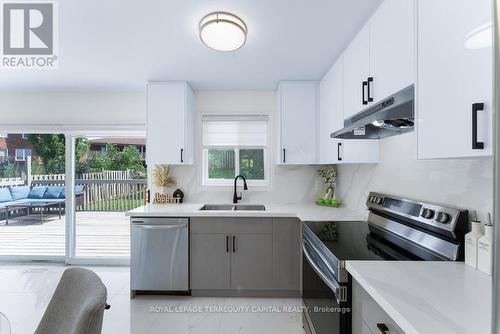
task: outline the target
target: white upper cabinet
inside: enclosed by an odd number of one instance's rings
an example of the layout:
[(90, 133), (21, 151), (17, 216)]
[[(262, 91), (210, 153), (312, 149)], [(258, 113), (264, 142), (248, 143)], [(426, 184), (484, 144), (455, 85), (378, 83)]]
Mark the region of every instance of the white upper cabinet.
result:
[(415, 7), (414, 0), (384, 0), (373, 16), (370, 22), (370, 80), (369, 85), (370, 91), (369, 98), (374, 100), (369, 103), (376, 103), (392, 95), (400, 90), (409, 86), (415, 82), (415, 66), (416, 62), (415, 51)]
[(319, 86), (319, 101), (318, 124), (317, 132), (318, 138), (317, 142), (318, 146), (318, 158), (317, 163), (322, 164), (372, 163), (377, 163), (379, 160), (379, 145), (378, 140), (331, 139), (330, 135), (331, 133), (342, 128), (344, 124), (343, 82), (344, 75), (343, 65), (343, 57), (341, 56), (322, 79)]
[(351, 164), (355, 163), (360, 164), (371, 164), (378, 163), (380, 159), (379, 153), (380, 149), (379, 141), (371, 139), (334, 139), (335, 147), (335, 154), (337, 159), (336, 164)]
[(385, 0), (353, 40), (344, 52), (344, 117), (349, 118), (376, 103), (407, 87), (415, 82), (415, 17), (414, 0)]
[(147, 162), (150, 167), (156, 164), (170, 164), (174, 165), (193, 164), (193, 93), (187, 82), (153, 82), (148, 84), (147, 91)]
[(354, 39), (344, 52), (344, 118), (348, 118), (366, 108), (368, 104), (367, 95), (367, 84), (366, 82), (369, 75), (369, 66), (370, 62), (369, 58), (370, 46), (370, 34), (369, 25), (367, 24), (356, 36)]
[(343, 105), (343, 58), (341, 56), (322, 79), (319, 86), (319, 102), (318, 125), (318, 163), (322, 164), (335, 163), (337, 162), (336, 142), (330, 136), (331, 133), (342, 128), (344, 124)]
[(314, 164), (316, 161), (316, 131), (317, 109), (317, 87), (318, 85), (316, 81), (286, 81), (279, 84), (279, 102), (278, 113), (276, 122), (277, 126), (277, 163), (294, 165), (299, 164)]
[(418, 0), (418, 57), (417, 114), (418, 159), (488, 156), (492, 155), (492, 115), (493, 111), (492, 88), (493, 65), (492, 60), (492, 0)]

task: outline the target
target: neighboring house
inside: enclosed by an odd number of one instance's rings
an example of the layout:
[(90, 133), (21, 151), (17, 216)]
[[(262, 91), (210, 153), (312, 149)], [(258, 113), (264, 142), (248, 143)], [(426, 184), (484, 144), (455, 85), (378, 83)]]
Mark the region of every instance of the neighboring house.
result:
[(0, 162), (1, 162), (7, 159), (8, 154), (8, 150), (6, 140), (7, 134), (0, 133)]
[(22, 162), (26, 161), (28, 156), (33, 156), (31, 157), (39, 159), (31, 144), (26, 134), (10, 134), (0, 133), (0, 161), (10, 160), (11, 161)]
[(145, 138), (113, 138), (109, 137), (107, 138), (97, 138), (89, 139), (90, 148), (89, 153), (89, 157), (90, 157), (96, 154), (101, 154), (106, 152), (106, 148), (107, 144), (112, 144), (116, 145), (119, 150), (123, 150), (127, 146), (135, 146), (139, 151), (143, 160), (145, 160), (145, 155), (146, 149)]

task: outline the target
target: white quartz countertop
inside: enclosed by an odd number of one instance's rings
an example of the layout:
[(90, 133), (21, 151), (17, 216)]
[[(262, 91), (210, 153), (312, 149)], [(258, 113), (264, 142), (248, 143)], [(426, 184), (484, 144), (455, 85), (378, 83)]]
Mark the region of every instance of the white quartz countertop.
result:
[[(263, 211), (212, 211), (198, 210), (204, 205), (199, 203), (186, 203), (182, 204), (175, 204), (167, 205), (149, 204), (127, 212), (126, 215), (132, 217), (289, 217), (298, 218), (303, 221), (365, 221), (368, 213), (364, 214), (340, 207), (336, 208), (332, 207), (319, 206), (314, 204), (264, 204), (267, 210)], [(250, 204), (242, 202), (241, 204)]]
[(348, 261), (346, 267), (349, 272), (353, 277), (402, 329), (407, 334), (428, 334), (432, 333), (447, 334), (469, 334), (490, 333), (491, 313), (492, 277), (467, 266), (462, 262), (423, 262), (389, 261)]

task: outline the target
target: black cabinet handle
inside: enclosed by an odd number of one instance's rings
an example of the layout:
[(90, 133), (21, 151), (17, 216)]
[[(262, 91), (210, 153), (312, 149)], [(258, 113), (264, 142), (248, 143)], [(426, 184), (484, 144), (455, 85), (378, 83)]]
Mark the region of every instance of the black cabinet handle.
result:
[(229, 237), (227, 234), (226, 239), (226, 252), (229, 253)]
[(383, 323), (377, 323), (377, 327), (382, 334), (387, 334), (389, 331), (388, 327)]
[(484, 149), (484, 143), (482, 142), (478, 142), (477, 139), (477, 133), (478, 129), (477, 120), (478, 111), (480, 111), (484, 110), (484, 103), (475, 103), (473, 104), (472, 105), (472, 149)]
[(185, 149), (181, 148), (180, 153), (180, 162), (183, 163), (184, 162), (183, 159), (183, 150)]
[(286, 163), (286, 150), (287, 149), (283, 148), (283, 163)]
[(339, 142), (337, 144), (337, 151), (338, 157), (338, 161), (342, 161), (342, 158), (340, 154), (340, 151), (342, 144), (343, 143)]
[(367, 90), (368, 102), (373, 102), (374, 99), (373, 98), (371, 95), (371, 83), (373, 83), (373, 77), (369, 77), (367, 80)]
[(389, 327), (388, 329), (386, 324), (377, 324), (377, 327), (380, 332), (380, 333), (385, 334), (387, 334), (389, 331)]
[(233, 236), (232, 238), (232, 242), (233, 254), (235, 251), (235, 236)]
[(368, 82), (367, 81), (363, 81), (362, 84), (362, 104), (367, 106), (368, 102), (365, 97), (365, 89), (368, 85)]

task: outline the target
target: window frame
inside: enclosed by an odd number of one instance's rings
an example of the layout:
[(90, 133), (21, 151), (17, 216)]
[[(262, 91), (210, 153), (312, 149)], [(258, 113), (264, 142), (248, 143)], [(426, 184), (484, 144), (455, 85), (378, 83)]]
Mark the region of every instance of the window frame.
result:
[[(27, 153), (31, 150), (30, 149), (20, 148), (16, 148), (14, 154), (15, 161), (27, 161), (27, 157), (30, 156), (32, 155)], [(18, 151), (23, 151), (22, 158), (18, 158)]]
[[(246, 149), (263, 149), (264, 176), (264, 180), (246, 180), (250, 190), (266, 190), (271, 188), (271, 174), (270, 170), (271, 162), (270, 142), (271, 134), (271, 123), (268, 115), (261, 115), (253, 114), (251, 115), (202, 115), (200, 131), (202, 134), (200, 139), (201, 143), (201, 186), (212, 190), (218, 187), (224, 190), (234, 187), (234, 179), (212, 179), (208, 178), (209, 173), (208, 166), (208, 151), (211, 149), (231, 149), (235, 150), (235, 176), (239, 175), (240, 170), (239, 166), (240, 162), (239, 150)], [(203, 127), (205, 121), (226, 121), (230, 122), (237, 121), (245, 122), (246, 121), (265, 121), (266, 125), (266, 141), (261, 144), (253, 145), (227, 144), (229, 145), (215, 145), (205, 144), (204, 139), (204, 132)]]
[(241, 146), (235, 145), (233, 146), (206, 146), (202, 147), (202, 153), (203, 157), (202, 162), (202, 172), (203, 186), (215, 187), (219, 186), (228, 187), (232, 187), (234, 184), (234, 179), (212, 179), (208, 177), (208, 150), (213, 149), (229, 150), (231, 149), (235, 151), (235, 176), (240, 175), (240, 163), (239, 159), (240, 155), (240, 150), (253, 149), (263, 150), (264, 174), (264, 180), (257, 180), (247, 179), (247, 184), (252, 187), (267, 187), (270, 185), (269, 174), (269, 155), (267, 146)]
[(0, 161), (3, 161), (8, 160), (9, 157), (8, 152), (9, 154), (8, 148), (3, 148), (5, 149), (0, 149), (0, 152), (5, 152), (5, 155), (1, 156), (3, 155), (0, 155)]

